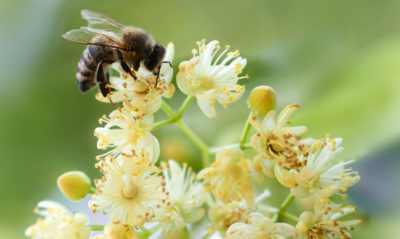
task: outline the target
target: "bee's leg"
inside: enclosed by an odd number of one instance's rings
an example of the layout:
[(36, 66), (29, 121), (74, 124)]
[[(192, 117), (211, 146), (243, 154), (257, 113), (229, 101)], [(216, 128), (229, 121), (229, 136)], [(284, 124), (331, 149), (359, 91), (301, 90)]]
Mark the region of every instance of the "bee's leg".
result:
[(157, 77), (156, 76), (155, 86), (153, 87), (156, 87), (158, 83), (158, 80), (160, 75), (161, 63), (158, 67), (156, 75)]
[(108, 70), (103, 67), (103, 62), (100, 62), (97, 68), (96, 73), (96, 80), (99, 85), (100, 91), (104, 98), (105, 97), (111, 92), (107, 86), (109, 82), (109, 78), (105, 71), (105, 70), (107, 71)]
[(138, 60), (134, 62), (133, 67), (135, 71), (138, 71), (140, 66), (140, 62), (142, 61)]
[(124, 60), (122, 55), (120, 51), (116, 47), (115, 51), (117, 58), (119, 61), (122, 68), (125, 72), (129, 74), (136, 80), (137, 78), (135, 74), (133, 74), (130, 68)]
[(160, 74), (160, 70), (163, 63), (164, 64), (164, 63), (168, 63), (171, 68), (172, 68), (172, 63), (169, 61), (162, 61), (162, 64), (161, 64), (159, 65), (156, 75), (157, 76), (155, 86), (156, 88)]
[(162, 61), (163, 65), (164, 63), (168, 63), (171, 68), (172, 68), (172, 63), (169, 61)]
[[(101, 62), (100, 63), (96, 74), (96, 79), (99, 84), (99, 88), (101, 93), (103, 97), (107, 98), (108, 94), (110, 93), (112, 89), (109, 88), (110, 78), (110, 74), (108, 68), (109, 64), (108, 64)], [(114, 104), (112, 101), (110, 96), (109, 99), (110, 103), (114, 105)]]

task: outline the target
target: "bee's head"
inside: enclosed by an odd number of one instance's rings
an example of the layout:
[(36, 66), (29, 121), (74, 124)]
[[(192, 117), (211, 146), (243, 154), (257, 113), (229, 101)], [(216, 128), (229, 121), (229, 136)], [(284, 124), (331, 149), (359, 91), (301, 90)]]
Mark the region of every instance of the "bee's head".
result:
[(154, 71), (160, 65), (165, 54), (165, 49), (162, 45), (158, 44), (155, 44), (150, 55), (150, 56), (147, 57), (144, 62), (145, 67), (150, 71)]
[(148, 53), (152, 48), (152, 40), (148, 33), (143, 30), (136, 28), (130, 27), (126, 27), (123, 32), (122, 35), (121, 39), (124, 46), (128, 51), (134, 51), (138, 56), (143, 58), (147, 56), (150, 53)]

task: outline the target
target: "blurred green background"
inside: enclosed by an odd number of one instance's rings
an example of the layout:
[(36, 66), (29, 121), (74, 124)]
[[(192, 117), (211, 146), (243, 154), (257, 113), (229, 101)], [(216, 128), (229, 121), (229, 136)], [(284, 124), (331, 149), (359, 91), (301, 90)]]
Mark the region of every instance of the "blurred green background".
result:
[[(96, 142), (93, 131), (98, 125), (98, 118), (112, 110), (112, 106), (96, 102), (93, 96), (96, 89), (84, 95), (76, 87), (75, 71), (84, 46), (68, 42), (60, 37), (65, 31), (87, 24), (80, 16), (80, 9), (98, 10), (127, 24), (138, 26), (151, 32), (157, 41), (164, 44), (170, 41), (175, 43), (175, 67), (180, 61), (188, 58), (195, 42), (203, 38), (220, 40), (222, 44), (229, 44), (248, 60), (246, 71), (251, 77), (246, 83), (247, 94), (241, 101), (229, 106), (228, 110), (218, 109), (218, 118), (212, 121), (204, 117), (195, 104), (191, 105), (184, 118), (211, 146), (237, 142), (248, 113), (245, 100), (253, 87), (262, 84), (269, 84), (278, 92), (278, 109), (290, 103), (299, 103), (302, 107), (292, 118), (292, 123), (308, 125), (308, 136), (323, 137), (327, 132), (333, 137), (344, 137), (343, 161), (354, 157), (359, 159), (354, 168), (360, 172), (362, 180), (351, 189), (349, 202), (359, 207), (359, 215), (365, 222), (353, 232), (354, 238), (398, 238), (400, 218), (400, 175), (400, 125), (400, 1), (347, 0), (325, 1), (318, 0), (294, 1), (251, 0), (243, 1), (224, 0), (128, 1), (1, 0), (0, 18), (1, 126), (0, 206), (0, 238), (23, 238), (24, 229), (36, 220), (32, 210), (38, 201), (48, 198), (66, 202), (56, 189), (56, 177), (65, 171), (80, 169), (94, 177), (98, 175), (93, 166), (97, 155)], [(198, 168), (198, 152), (174, 126), (168, 126), (154, 133), (159, 136), (164, 156), (189, 161)], [(169, 103), (177, 108), (184, 97), (178, 93)], [(277, 191), (277, 198), (285, 197), (283, 193)], [(161, 112), (155, 116), (160, 119), (165, 116)]]

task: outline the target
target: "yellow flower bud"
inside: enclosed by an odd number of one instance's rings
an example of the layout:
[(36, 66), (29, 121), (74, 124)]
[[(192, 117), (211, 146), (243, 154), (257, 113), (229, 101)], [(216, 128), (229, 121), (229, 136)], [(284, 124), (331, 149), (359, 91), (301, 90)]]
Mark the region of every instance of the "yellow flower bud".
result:
[(272, 88), (268, 86), (263, 85), (255, 88), (251, 92), (247, 102), (250, 109), (254, 111), (257, 115), (261, 116), (265, 115), (270, 111), (274, 109), (275, 109), (277, 101), (276, 93), (273, 88)]
[(129, 225), (127, 225), (116, 223), (111, 222), (106, 225), (104, 229), (104, 235), (106, 239), (134, 239), (138, 238), (134, 231), (133, 230)]
[(76, 201), (82, 199), (87, 195), (89, 191), (91, 186), (90, 179), (86, 174), (80, 171), (71, 171), (65, 173), (58, 177), (57, 182), (57, 184), (62, 193), (69, 199), (73, 201)]

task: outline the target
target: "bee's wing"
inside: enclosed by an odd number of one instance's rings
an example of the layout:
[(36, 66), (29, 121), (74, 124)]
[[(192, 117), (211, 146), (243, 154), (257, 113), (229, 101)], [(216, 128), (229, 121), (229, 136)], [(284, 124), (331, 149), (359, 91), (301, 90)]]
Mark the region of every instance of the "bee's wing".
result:
[[(74, 29), (64, 34), (63, 35), (64, 38), (70, 41), (71, 41), (84, 44), (93, 45), (98, 45), (112, 47), (117, 48), (121, 48), (119, 43), (120, 39), (118, 35), (113, 32), (104, 30), (102, 29), (96, 29), (88, 27), (82, 27), (79, 29)], [(103, 41), (94, 41), (95, 36), (100, 36)]]
[(98, 29), (102, 29), (108, 31), (115, 32), (118, 36), (121, 32), (121, 31), (125, 26), (125, 25), (112, 18), (100, 13), (94, 11), (88, 10), (83, 10), (82, 9), (81, 14), (84, 19), (88, 21), (88, 26), (91, 28)]

